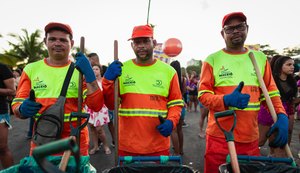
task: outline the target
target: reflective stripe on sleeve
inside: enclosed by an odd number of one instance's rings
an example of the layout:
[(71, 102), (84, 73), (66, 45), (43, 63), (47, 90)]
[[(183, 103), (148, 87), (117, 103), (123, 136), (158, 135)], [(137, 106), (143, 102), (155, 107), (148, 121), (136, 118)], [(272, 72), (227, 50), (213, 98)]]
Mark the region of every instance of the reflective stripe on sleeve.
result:
[[(270, 97), (271, 98), (277, 96), (281, 97), (280, 96), (280, 94), (279, 90), (274, 91), (268, 92), (268, 93)], [(263, 92), (260, 97), (260, 101), (265, 101), (266, 100), (263, 94)]]
[(209, 93), (214, 94), (214, 92), (210, 90), (202, 90), (198, 92), (198, 97), (202, 96), (204, 93)]
[(13, 105), (17, 103), (24, 103), (22, 102), (26, 99), (22, 98), (14, 98), (11, 105)]
[(181, 99), (177, 99), (179, 100), (173, 100), (167, 103), (167, 107), (170, 108), (168, 107), (179, 106), (184, 106), (184, 101)]

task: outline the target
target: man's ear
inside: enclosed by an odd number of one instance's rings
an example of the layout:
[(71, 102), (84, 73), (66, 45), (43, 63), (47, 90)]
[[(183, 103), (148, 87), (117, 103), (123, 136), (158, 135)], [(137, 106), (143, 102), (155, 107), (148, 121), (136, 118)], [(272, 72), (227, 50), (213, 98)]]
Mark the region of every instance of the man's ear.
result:
[(72, 48), (74, 44), (74, 40), (71, 40), (71, 46)]
[(44, 44), (46, 44), (46, 40), (47, 38), (45, 36), (43, 40)]
[(222, 29), (221, 32), (220, 32), (223, 38), (224, 38), (224, 31)]
[(133, 42), (131, 42), (131, 46), (133, 49)]

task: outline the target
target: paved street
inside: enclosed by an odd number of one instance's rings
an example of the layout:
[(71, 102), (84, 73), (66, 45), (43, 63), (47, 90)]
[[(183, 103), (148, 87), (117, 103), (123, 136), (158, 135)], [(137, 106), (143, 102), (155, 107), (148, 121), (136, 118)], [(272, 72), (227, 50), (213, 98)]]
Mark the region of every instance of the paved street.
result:
[[(191, 166), (195, 170), (203, 171), (203, 160), (205, 148), (205, 140), (198, 137), (199, 127), (198, 125), (200, 113), (199, 112), (195, 113), (188, 113), (186, 117), (186, 122), (190, 125), (183, 129), (185, 139), (184, 147), (183, 164)], [(14, 158), (16, 164), (24, 157), (28, 155), (29, 151), (29, 141), (25, 138), (28, 128), (29, 120), (23, 120), (17, 119), (12, 116), (12, 121), (13, 129), (9, 131), (9, 146), (13, 154)], [(114, 167), (114, 152), (109, 155), (105, 155), (104, 151), (102, 150), (91, 156), (91, 164), (96, 168), (98, 172), (109, 170)], [(294, 132), (292, 140), (291, 149), (294, 156), (298, 165), (300, 164), (297, 153), (300, 149), (298, 135), (300, 131), (300, 120), (296, 120), (294, 127)], [(267, 155), (266, 154), (267, 147), (264, 147), (263, 155)], [(107, 133), (108, 140), (111, 141), (109, 133)], [(112, 147), (111, 146), (111, 150), (114, 151)], [(0, 170), (2, 169), (0, 166)]]

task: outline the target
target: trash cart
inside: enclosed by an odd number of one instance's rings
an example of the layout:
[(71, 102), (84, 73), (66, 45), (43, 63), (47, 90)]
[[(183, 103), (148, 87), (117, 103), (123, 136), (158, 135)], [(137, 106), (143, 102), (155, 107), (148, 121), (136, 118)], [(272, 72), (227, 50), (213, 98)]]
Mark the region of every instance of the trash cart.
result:
[(160, 173), (193, 173), (197, 172), (192, 169), (188, 166), (182, 165), (182, 160), (180, 156), (127, 156), (123, 157), (119, 157), (119, 162), (118, 166), (109, 170), (108, 173)]
[[(74, 173), (78, 172), (83, 173), (96, 173), (96, 169), (90, 164), (90, 156), (79, 156), (79, 150), (78, 146), (75, 141), (71, 138), (67, 138), (60, 140), (56, 141), (37, 147), (33, 150), (33, 156), (23, 158), (19, 164), (10, 167), (4, 170), (0, 171), (0, 173), (56, 173), (65, 172)], [(73, 156), (70, 156), (65, 171), (61, 171), (59, 168), (60, 163), (61, 165), (62, 156), (51, 156), (53, 154), (61, 152), (69, 150), (72, 152)]]
[[(237, 155), (235, 150), (234, 141), (233, 131), (236, 124), (236, 113), (232, 110), (226, 110), (228, 111), (218, 112), (214, 114), (217, 124), (224, 134), (228, 144), (229, 154), (226, 159), (226, 163), (219, 166), (219, 172), (222, 173), (237, 173), (235, 172), (242, 173), (300, 173), (300, 168), (296, 166), (296, 164), (293, 158), (277, 158), (261, 156), (255, 156)], [(230, 130), (225, 130), (218, 121), (219, 118), (227, 117), (229, 116), (233, 116), (233, 124)]]

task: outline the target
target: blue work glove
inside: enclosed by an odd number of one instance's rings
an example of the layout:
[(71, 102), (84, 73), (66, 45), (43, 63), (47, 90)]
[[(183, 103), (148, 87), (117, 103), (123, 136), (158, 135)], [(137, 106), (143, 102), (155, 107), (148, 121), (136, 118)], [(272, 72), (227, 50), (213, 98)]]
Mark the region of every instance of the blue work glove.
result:
[(279, 147), (283, 148), (287, 143), (288, 139), (288, 117), (284, 114), (281, 113), (277, 115), (278, 119), (277, 120), (270, 129), (267, 134), (267, 137), (269, 137), (275, 132), (277, 132), (276, 136), (275, 134), (275, 139), (269, 142), (269, 146), (272, 147)]
[(25, 100), (20, 106), (19, 109), (20, 114), (21, 112), (22, 117), (27, 118), (29, 118), (35, 116), (41, 108), (42, 106), (41, 104), (35, 101), (35, 97), (34, 90), (31, 90), (30, 93), (30, 97)]
[(121, 65), (122, 67), (123, 65), (120, 61), (116, 60), (112, 62), (107, 69), (104, 75), (104, 77), (108, 80), (114, 80), (119, 76), (121, 75), (122, 71)]
[(227, 106), (236, 107), (240, 109), (243, 109), (247, 107), (250, 97), (250, 95), (248, 94), (242, 94), (241, 91), (244, 85), (244, 81), (240, 82), (237, 88), (230, 94), (228, 94), (223, 97), (224, 103)]
[(96, 80), (96, 78), (93, 70), (90, 63), (84, 54), (80, 52), (78, 52), (75, 56), (75, 61), (76, 59), (75, 66), (85, 77), (86, 82), (89, 83), (90, 83)]
[(165, 137), (167, 137), (171, 135), (173, 128), (173, 124), (171, 120), (166, 119), (164, 122), (157, 126), (158, 131), (159, 129), (160, 134), (164, 136)]

